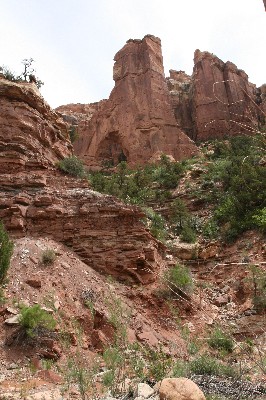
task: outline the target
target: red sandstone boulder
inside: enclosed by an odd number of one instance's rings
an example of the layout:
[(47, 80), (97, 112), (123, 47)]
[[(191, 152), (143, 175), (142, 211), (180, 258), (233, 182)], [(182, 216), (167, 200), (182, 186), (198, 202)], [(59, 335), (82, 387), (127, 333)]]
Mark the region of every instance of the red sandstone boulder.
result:
[(189, 379), (185, 378), (167, 378), (163, 379), (159, 387), (159, 396), (160, 400), (205, 400), (205, 397), (203, 393), (195, 383)]

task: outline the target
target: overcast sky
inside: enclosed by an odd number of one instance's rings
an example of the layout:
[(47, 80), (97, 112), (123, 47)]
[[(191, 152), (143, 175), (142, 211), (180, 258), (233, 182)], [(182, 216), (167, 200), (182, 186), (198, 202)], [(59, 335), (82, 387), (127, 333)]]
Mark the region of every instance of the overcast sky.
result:
[(250, 81), (259, 85), (266, 83), (266, 15), (262, 0), (89, 0), (0, 0), (0, 65), (6, 65), (17, 74), (22, 72), (23, 66), (21, 60), (32, 57), (35, 61), (36, 75), (45, 83), (40, 92), (52, 107), (70, 103), (88, 103), (107, 98), (114, 84), (112, 79), (113, 57), (129, 38), (141, 39), (147, 34), (152, 34), (161, 38), (165, 72), (167, 77), (169, 69), (183, 70), (192, 74), (194, 50), (198, 48), (202, 51), (212, 52), (224, 61), (230, 60), (249, 75)]

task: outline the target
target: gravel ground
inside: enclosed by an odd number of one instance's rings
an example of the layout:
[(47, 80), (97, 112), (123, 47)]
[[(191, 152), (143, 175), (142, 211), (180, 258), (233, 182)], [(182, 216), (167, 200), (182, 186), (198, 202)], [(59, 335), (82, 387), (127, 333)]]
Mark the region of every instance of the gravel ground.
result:
[(229, 399), (234, 399), (238, 400), (243, 399), (251, 399), (253, 400), (266, 399), (266, 386), (260, 384), (256, 384), (246, 381), (230, 379), (221, 379), (217, 377), (211, 376), (210, 377), (206, 376), (195, 375), (190, 378), (201, 388), (204, 394), (209, 394), (222, 395)]

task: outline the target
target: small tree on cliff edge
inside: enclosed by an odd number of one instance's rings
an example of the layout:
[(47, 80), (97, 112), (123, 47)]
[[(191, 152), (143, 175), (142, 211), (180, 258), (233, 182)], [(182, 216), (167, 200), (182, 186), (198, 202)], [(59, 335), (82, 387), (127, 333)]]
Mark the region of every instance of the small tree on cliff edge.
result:
[(0, 224), (0, 283), (1, 285), (4, 281), (6, 277), (9, 266), (10, 266), (10, 262), (13, 251), (13, 244), (8, 235), (1, 221)]
[(5, 66), (0, 66), (0, 71), (4, 76), (7, 79), (14, 82), (19, 82), (24, 80), (25, 81), (34, 82), (39, 89), (44, 83), (34, 75), (35, 70), (36, 69), (32, 68), (32, 63), (34, 62), (33, 58), (28, 58), (30, 59), (25, 59), (21, 62), (24, 66), (24, 70), (21, 74), (17, 76), (11, 71), (9, 67)]
[(25, 81), (29, 80), (29, 82), (33, 82), (36, 83), (37, 87), (40, 88), (44, 83), (40, 80), (37, 78), (36, 78), (34, 74), (35, 70), (32, 66), (32, 64), (34, 61), (33, 57), (28, 59), (24, 59), (22, 62), (22, 63), (24, 66), (24, 70), (22, 73), (23, 76)]

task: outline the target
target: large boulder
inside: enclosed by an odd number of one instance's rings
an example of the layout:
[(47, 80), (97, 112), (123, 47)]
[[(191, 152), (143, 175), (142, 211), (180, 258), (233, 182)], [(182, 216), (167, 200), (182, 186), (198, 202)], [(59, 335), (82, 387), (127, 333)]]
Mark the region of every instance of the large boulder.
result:
[(160, 400), (206, 400), (206, 399), (203, 393), (195, 383), (189, 379), (185, 378), (167, 378), (163, 379), (159, 388), (159, 396)]

